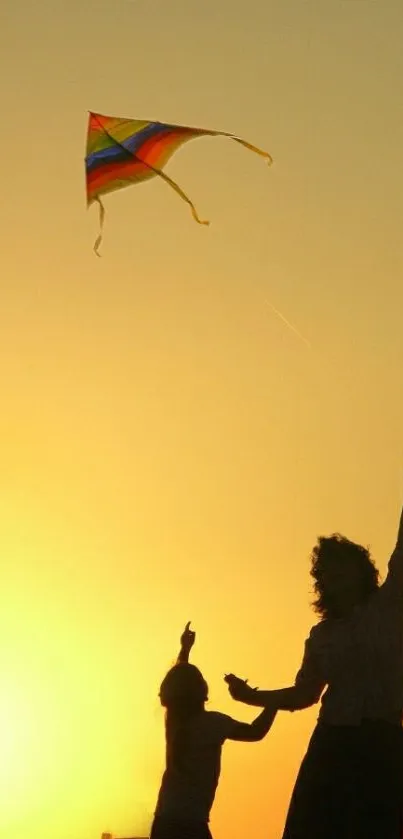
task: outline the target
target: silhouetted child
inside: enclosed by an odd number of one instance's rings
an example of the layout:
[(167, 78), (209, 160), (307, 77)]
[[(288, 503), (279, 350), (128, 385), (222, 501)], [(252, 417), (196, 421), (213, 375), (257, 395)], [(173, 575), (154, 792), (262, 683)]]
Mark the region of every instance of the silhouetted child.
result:
[(226, 739), (251, 742), (263, 739), (270, 729), (277, 711), (266, 707), (251, 724), (237, 721), (222, 713), (204, 710), (208, 697), (208, 687), (199, 669), (188, 662), (189, 654), (195, 640), (195, 634), (188, 623), (181, 637), (181, 647), (177, 662), (168, 672), (160, 687), (160, 702), (166, 709), (166, 766), (163, 776), (151, 832), (151, 839), (212, 839), (209, 827), (209, 817), (219, 779), (222, 747)]

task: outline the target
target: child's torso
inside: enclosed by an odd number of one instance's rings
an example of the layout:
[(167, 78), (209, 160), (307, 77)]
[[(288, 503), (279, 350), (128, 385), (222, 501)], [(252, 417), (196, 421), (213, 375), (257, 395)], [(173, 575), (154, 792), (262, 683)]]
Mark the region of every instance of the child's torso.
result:
[(156, 811), (156, 815), (174, 819), (178, 818), (199, 821), (208, 821), (220, 774), (222, 745), (225, 738), (225, 715), (204, 711), (185, 726), (181, 755), (171, 754), (169, 744), (167, 750), (167, 764), (162, 780)]

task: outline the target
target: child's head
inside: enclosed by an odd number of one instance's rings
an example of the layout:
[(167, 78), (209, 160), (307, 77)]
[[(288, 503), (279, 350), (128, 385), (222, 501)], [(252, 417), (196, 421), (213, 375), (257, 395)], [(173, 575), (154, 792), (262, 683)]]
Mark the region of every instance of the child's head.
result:
[(208, 686), (198, 668), (189, 663), (178, 663), (168, 671), (161, 685), (159, 693), (161, 704), (166, 710), (167, 765), (174, 765), (178, 771), (182, 771), (187, 750), (188, 732), (187, 734), (188, 725), (194, 717), (201, 713), (208, 698)]
[(203, 709), (204, 705), (208, 698), (208, 686), (199, 669), (191, 663), (177, 663), (169, 670), (160, 687), (160, 697), (161, 705), (169, 711), (182, 713), (185, 716), (187, 712), (189, 715)]

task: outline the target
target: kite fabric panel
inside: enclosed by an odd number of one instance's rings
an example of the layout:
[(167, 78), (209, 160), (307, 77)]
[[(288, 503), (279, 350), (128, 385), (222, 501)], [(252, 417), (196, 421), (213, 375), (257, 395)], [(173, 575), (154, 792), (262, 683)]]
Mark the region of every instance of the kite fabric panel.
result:
[(144, 120), (125, 119), (106, 116), (90, 112), (89, 117), (85, 164), (86, 168), (87, 202), (89, 206), (96, 201), (99, 205), (100, 217), (100, 233), (93, 248), (99, 257), (99, 249), (102, 239), (105, 211), (101, 196), (157, 176), (164, 180), (190, 206), (194, 219), (201, 224), (210, 223), (200, 219), (194, 205), (178, 184), (162, 170), (178, 148), (187, 141), (205, 136), (220, 136), (227, 137), (262, 156), (271, 164), (273, 160), (269, 154), (238, 137), (226, 132), (172, 125)]

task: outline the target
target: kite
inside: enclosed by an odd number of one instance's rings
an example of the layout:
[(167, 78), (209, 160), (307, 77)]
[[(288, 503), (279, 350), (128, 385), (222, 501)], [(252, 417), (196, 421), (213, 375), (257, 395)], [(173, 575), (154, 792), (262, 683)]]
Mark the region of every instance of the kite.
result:
[(95, 202), (99, 204), (100, 220), (100, 232), (93, 249), (99, 257), (99, 248), (102, 240), (105, 212), (101, 197), (106, 194), (149, 179), (158, 176), (177, 192), (182, 199), (189, 204), (194, 218), (199, 224), (210, 224), (200, 219), (194, 205), (178, 184), (163, 171), (165, 165), (178, 148), (189, 140), (204, 136), (220, 136), (227, 137), (262, 156), (271, 164), (273, 160), (269, 154), (238, 137), (227, 132), (194, 128), (144, 120), (125, 119), (106, 116), (90, 112), (89, 117), (85, 164), (86, 168), (87, 201), (88, 207)]

